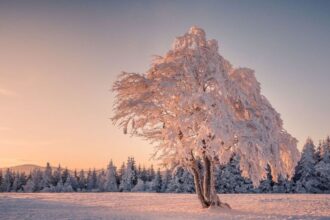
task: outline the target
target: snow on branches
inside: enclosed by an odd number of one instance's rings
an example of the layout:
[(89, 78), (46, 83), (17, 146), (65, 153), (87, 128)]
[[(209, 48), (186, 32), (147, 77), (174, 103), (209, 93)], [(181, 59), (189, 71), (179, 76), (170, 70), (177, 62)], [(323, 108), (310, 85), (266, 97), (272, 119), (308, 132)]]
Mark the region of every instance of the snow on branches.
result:
[(218, 45), (216, 40), (207, 40), (203, 29), (193, 26), (186, 34), (177, 38), (171, 50), (164, 56), (155, 58), (150, 68), (145, 74), (129, 73), (123, 72), (113, 86), (113, 90), (116, 94), (113, 122), (124, 129), (124, 132), (143, 137), (152, 142), (156, 147), (156, 155), (166, 164), (180, 164), (190, 168), (192, 159), (194, 161), (207, 156), (212, 163), (226, 163), (234, 151), (240, 158), (240, 166), (244, 175), (257, 182), (265, 176), (265, 166), (269, 164), (276, 179), (280, 173), (284, 176), (291, 175), (299, 157), (299, 153), (296, 147), (296, 139), (285, 131), (280, 116), (264, 96), (260, 92), (260, 85), (256, 79), (253, 70), (245, 68), (235, 68), (218, 53)]

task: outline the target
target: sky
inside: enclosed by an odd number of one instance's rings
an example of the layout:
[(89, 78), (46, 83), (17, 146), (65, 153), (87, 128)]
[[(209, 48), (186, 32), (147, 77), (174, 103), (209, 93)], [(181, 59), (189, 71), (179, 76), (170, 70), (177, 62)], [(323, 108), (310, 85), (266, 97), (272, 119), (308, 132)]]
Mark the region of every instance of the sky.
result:
[(291, 1), (213, 1), (209, 0), (203, 1), (186, 0), (176, 1), (114, 1), (84, 0), (30, 1), (0, 0), (0, 167), (12, 166), (20, 164), (32, 164), (45, 165), (47, 161), (56, 167), (59, 163), (65, 167), (81, 169), (106, 167), (111, 158), (118, 166), (130, 156), (134, 156), (137, 162), (147, 166), (158, 162), (149, 159), (154, 149), (147, 141), (126, 135), (110, 121), (114, 96), (110, 90), (120, 71), (136, 72), (143, 73), (149, 68), (153, 55), (163, 55), (170, 49), (175, 37), (182, 35), (194, 24), (205, 29), (208, 39), (216, 39), (219, 43), (219, 52), (236, 67), (248, 67), (254, 69), (257, 79), (261, 84), (262, 92), (281, 115), (285, 129), (299, 141), (297, 148), (301, 149), (307, 137), (311, 137), (316, 143), (330, 134), (330, 71), (328, 67), (330, 54), (330, 1)]

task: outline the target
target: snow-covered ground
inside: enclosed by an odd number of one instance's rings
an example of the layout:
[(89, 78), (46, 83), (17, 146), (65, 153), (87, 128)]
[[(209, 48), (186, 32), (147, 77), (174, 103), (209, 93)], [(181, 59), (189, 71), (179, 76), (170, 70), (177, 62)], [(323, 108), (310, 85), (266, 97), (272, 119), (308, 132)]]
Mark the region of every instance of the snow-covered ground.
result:
[(209, 209), (202, 209), (197, 199), (195, 194), (165, 194), (143, 193), (44, 193), (36, 193), (32, 194), (16, 193), (0, 193), (0, 220), (13, 219), (31, 219), (35, 220), (40, 219), (50, 220), (57, 219), (144, 219), (201, 219), (205, 220), (212, 219), (330, 219), (330, 195), (321, 195), (301, 194), (297, 195), (279, 194), (232, 194), (220, 195), (221, 199), (232, 206), (233, 210)]

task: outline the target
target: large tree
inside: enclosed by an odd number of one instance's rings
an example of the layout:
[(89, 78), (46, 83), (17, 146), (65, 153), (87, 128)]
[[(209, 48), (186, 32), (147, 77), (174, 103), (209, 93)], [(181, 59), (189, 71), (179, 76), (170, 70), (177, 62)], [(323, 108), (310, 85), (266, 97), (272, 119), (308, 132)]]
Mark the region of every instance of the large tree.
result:
[(218, 53), (218, 45), (216, 40), (206, 40), (205, 33), (201, 28), (193, 27), (184, 35), (177, 38), (171, 50), (163, 57), (159, 56), (155, 58), (149, 70), (143, 74), (123, 72), (113, 86), (113, 90), (116, 94), (113, 121), (127, 133), (145, 138), (156, 146), (155, 157), (162, 160), (165, 165), (178, 164), (187, 168), (193, 174), (196, 192), (203, 207), (216, 206), (229, 207), (224, 203), (220, 202), (215, 189), (215, 165), (220, 162), (226, 162), (234, 151), (241, 159), (240, 164), (243, 175), (250, 177), (255, 183), (265, 176), (264, 167), (269, 163), (275, 177), (280, 173), (291, 174), (299, 155), (296, 146), (296, 140), (283, 129), (280, 116), (272, 107), (265, 97), (260, 94), (260, 87), (252, 70), (245, 68), (236, 69)]

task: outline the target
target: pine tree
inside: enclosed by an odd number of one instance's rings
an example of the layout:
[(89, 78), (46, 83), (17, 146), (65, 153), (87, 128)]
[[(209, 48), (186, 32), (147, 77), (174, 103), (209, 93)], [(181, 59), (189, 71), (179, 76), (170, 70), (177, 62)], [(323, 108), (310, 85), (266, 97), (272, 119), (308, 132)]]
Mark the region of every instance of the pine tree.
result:
[(148, 182), (148, 173), (145, 167), (143, 167), (140, 175), (140, 179), (145, 183), (147, 180)]
[(116, 172), (116, 168), (113, 164), (112, 160), (111, 160), (108, 166), (106, 173), (106, 179), (104, 189), (105, 187), (105, 191), (113, 192), (117, 192), (118, 191), (118, 187), (116, 177), (117, 176)]
[(79, 187), (78, 178), (78, 176), (76, 169), (73, 174), (74, 175), (70, 175), (71, 181), (71, 183), (73, 191), (78, 191)]
[(295, 169), (295, 173), (293, 177), (293, 180), (295, 184), (295, 192), (302, 193), (316, 193), (320, 191), (319, 188), (319, 182), (317, 178), (315, 167), (316, 162), (316, 158), (315, 147), (312, 140), (308, 138), (303, 148), (301, 158), (297, 165)]
[(191, 193), (195, 192), (194, 186), (194, 182), (193, 177), (187, 170), (181, 167), (177, 167), (173, 172), (172, 179), (170, 183), (168, 188), (168, 192), (183, 193)]
[(138, 181), (137, 183), (133, 188), (131, 191), (134, 192), (144, 192), (148, 190), (147, 187), (148, 189), (146, 182), (145, 182), (139, 178), (138, 177)]
[(62, 173), (61, 176), (63, 184), (64, 183), (65, 183), (69, 175), (69, 170), (66, 168), (65, 168)]
[(0, 192), (3, 192), (3, 186), (2, 188), (3, 180), (3, 176), (1, 168), (0, 170)]
[(293, 189), (292, 188), (292, 184), (288, 177), (288, 175), (285, 179), (282, 175), (279, 175), (277, 182), (274, 183), (273, 190), (274, 193), (291, 193)]
[(272, 174), (272, 170), (270, 165), (268, 164), (267, 163), (266, 170), (266, 179), (262, 180), (258, 188), (259, 192), (264, 193), (272, 193), (273, 191), (273, 187), (275, 183)]
[(42, 182), (43, 173), (40, 169), (36, 169), (31, 172), (31, 178), (33, 186), (32, 191), (34, 192), (38, 192), (42, 190), (43, 189)]
[(84, 191), (86, 188), (86, 182), (84, 170), (81, 170), (79, 174), (78, 180), (78, 184), (80, 191)]
[(217, 192), (226, 193), (245, 193), (253, 191), (253, 185), (251, 180), (242, 176), (242, 172), (240, 168), (240, 158), (237, 154), (233, 154), (230, 159), (228, 163), (224, 166), (220, 166), (217, 171), (217, 187), (219, 191)]
[(49, 162), (47, 162), (47, 164), (43, 174), (43, 178), (42, 182), (43, 180), (42, 186), (43, 184), (43, 188), (49, 188), (49, 190), (54, 182), (52, 174), (52, 167), (51, 167)]
[(124, 162), (123, 162), (118, 172), (117, 182), (118, 186), (122, 181), (122, 179), (126, 169), (126, 166)]
[(56, 187), (57, 185), (60, 181), (61, 179), (63, 184), (62, 173), (62, 169), (60, 165), (59, 165), (57, 169), (56, 168), (53, 174), (53, 178), (52, 178), (53, 180), (52, 185)]
[(60, 178), (55, 188), (55, 191), (58, 192), (63, 192), (64, 190), (64, 184), (62, 178)]
[(13, 178), (12, 173), (10, 169), (7, 169), (5, 173), (3, 178), (1, 187), (3, 192), (10, 192), (12, 188)]
[(131, 191), (131, 190), (134, 186), (134, 181), (136, 178), (136, 173), (134, 169), (134, 160), (133, 160), (130, 158), (128, 158), (126, 166), (126, 169), (123, 174), (121, 180), (120, 187), (119, 185), (120, 191)]
[(147, 181), (152, 181), (155, 177), (155, 173), (152, 163), (151, 165), (147, 172)]
[(13, 192), (17, 192), (17, 191), (19, 187), (19, 181), (18, 183), (19, 179), (19, 173), (17, 172), (18, 173), (14, 173), (13, 176), (14, 180), (13, 185), (11, 191)]
[(98, 191), (103, 192), (105, 191), (105, 187), (106, 177), (105, 171), (102, 169), (97, 176), (97, 184), (96, 189), (97, 187)]
[(163, 176), (162, 187), (161, 192), (167, 192), (169, 189), (169, 185), (172, 179), (172, 174), (171, 170), (167, 169), (166, 169)]
[(64, 183), (63, 190), (61, 191), (66, 192), (73, 192), (73, 189), (71, 180), (72, 180), (70, 175), (68, 173), (66, 181)]
[(321, 193), (330, 193), (330, 137), (328, 136), (324, 142), (323, 140), (322, 146), (318, 148), (317, 155), (319, 155), (318, 161), (317, 162), (315, 166), (315, 170), (318, 182), (318, 187)]
[(162, 190), (162, 177), (160, 171), (160, 169), (158, 169), (154, 179), (152, 181), (151, 188), (152, 186), (152, 191), (157, 192), (161, 192)]
[(96, 189), (97, 185), (97, 178), (96, 171), (94, 168), (93, 171), (89, 170), (87, 176), (87, 190), (90, 191), (94, 191), (92, 190)]

